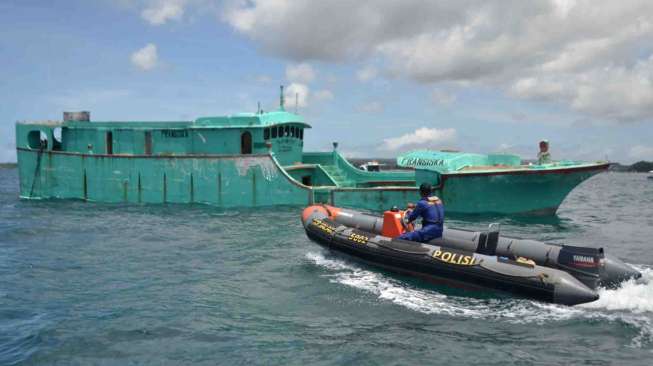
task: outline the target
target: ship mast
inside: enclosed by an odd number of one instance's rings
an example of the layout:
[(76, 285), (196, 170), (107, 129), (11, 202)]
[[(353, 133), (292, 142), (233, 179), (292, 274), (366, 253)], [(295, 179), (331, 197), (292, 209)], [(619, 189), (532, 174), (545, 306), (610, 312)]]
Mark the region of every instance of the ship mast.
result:
[(282, 84), (280, 87), (280, 109), (281, 111), (285, 111), (285, 102), (284, 93), (283, 91), (284, 87)]

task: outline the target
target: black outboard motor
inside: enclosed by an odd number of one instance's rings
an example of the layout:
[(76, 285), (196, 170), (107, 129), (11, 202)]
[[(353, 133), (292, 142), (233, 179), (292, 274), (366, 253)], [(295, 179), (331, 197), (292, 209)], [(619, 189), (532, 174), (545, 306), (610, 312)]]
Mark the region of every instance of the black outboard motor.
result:
[(605, 257), (603, 248), (594, 248), (563, 245), (558, 255), (557, 266), (561, 269), (567, 271), (587, 286), (591, 288), (595, 288), (599, 286), (602, 272), (605, 266)]

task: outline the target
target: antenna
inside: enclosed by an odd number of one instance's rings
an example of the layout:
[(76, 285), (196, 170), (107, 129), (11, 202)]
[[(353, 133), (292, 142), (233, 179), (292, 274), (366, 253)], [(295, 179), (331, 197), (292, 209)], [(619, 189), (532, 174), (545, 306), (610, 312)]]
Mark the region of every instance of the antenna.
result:
[(283, 111), (285, 110), (285, 106), (284, 91), (283, 92), (284, 87), (282, 84), (280, 87), (280, 110)]
[(298, 93), (296, 93), (295, 104), (295, 114), (297, 114), (298, 104)]
[(261, 104), (259, 100), (257, 107), (257, 114), (261, 114)]

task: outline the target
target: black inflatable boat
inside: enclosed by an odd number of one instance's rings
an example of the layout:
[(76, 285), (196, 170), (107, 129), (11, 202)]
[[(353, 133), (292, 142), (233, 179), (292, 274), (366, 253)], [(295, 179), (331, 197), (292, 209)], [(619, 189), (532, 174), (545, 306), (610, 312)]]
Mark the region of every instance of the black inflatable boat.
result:
[(499, 231), (477, 232), (445, 228), (444, 237), (425, 244), (395, 239), (407, 228), (403, 222), (403, 211), (386, 211), (383, 218), (325, 205), (314, 205), (303, 210), (302, 221), (308, 237), (321, 245), (356, 258), (370, 264), (396, 272), (422, 278), (431, 281), (465, 288), (492, 289), (506, 292), (519, 296), (554, 303), (573, 305), (594, 301), (599, 297), (596, 288), (601, 285), (614, 285), (629, 278), (639, 278), (641, 274), (626, 264), (614, 258), (606, 257), (602, 249), (552, 245), (535, 241), (500, 237)]

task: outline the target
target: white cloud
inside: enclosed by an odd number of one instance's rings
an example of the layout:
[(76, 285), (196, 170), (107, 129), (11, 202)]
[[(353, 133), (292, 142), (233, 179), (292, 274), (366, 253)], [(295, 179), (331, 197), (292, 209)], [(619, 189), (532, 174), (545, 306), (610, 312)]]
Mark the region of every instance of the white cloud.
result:
[(512, 95), (522, 98), (549, 100), (568, 104), (570, 108), (594, 117), (624, 122), (648, 120), (653, 120), (653, 57), (646, 60), (640, 61), (631, 67), (607, 67), (574, 73), (543, 73), (537, 76), (520, 79), (514, 82), (509, 90)]
[(330, 90), (324, 89), (320, 90), (319, 90), (314, 93), (314, 98), (317, 100), (321, 101), (332, 100), (334, 97), (333, 93)]
[(377, 101), (371, 101), (358, 106), (358, 110), (365, 113), (378, 113), (383, 111), (384, 110), (384, 106), (381, 102)]
[(306, 84), (312, 82), (315, 78), (315, 72), (310, 64), (304, 63), (293, 65), (288, 65), (286, 68), (286, 77), (290, 82), (294, 82)]
[[(631, 0), (626, 4), (613, 1), (577, 0), (506, 1), (502, 0), (431, 1), (409, 0), (345, 0), (333, 2), (262, 0), (232, 2), (225, 8), (224, 18), (233, 28), (261, 45), (269, 52), (297, 62), (308, 60), (339, 62), (354, 60), (371, 60), (388, 75), (431, 84), (456, 82), (468, 88), (491, 88), (517, 98), (544, 100), (565, 106), (588, 117), (613, 121), (653, 120), (653, 63), (649, 58), (653, 53), (653, 0)], [(358, 80), (370, 80), (380, 71), (370, 68), (357, 71)], [(333, 25), (332, 19), (338, 19), (337, 27)]]
[(631, 148), (628, 154), (629, 158), (636, 160), (640, 160), (653, 161), (653, 146), (636, 145)]
[(162, 25), (171, 20), (180, 20), (184, 14), (184, 8), (186, 4), (186, 0), (157, 0), (151, 2), (148, 7), (141, 12), (141, 17), (152, 25)]
[(394, 138), (384, 139), (384, 143), (381, 149), (393, 151), (408, 147), (425, 147), (434, 148), (444, 144), (452, 143), (456, 137), (456, 130), (452, 128), (441, 129), (422, 127), (413, 132)]
[(144, 71), (149, 71), (156, 67), (158, 63), (158, 57), (157, 48), (155, 44), (149, 43), (147, 45), (131, 54), (131, 61), (133, 65)]
[(257, 76), (256, 76), (255, 80), (260, 83), (268, 83), (272, 81), (272, 79), (270, 76), (266, 75), (259, 75)]
[(308, 87), (304, 84), (298, 83), (292, 83), (286, 87), (284, 91), (284, 97), (286, 102), (286, 106), (294, 108), (297, 107), (306, 107), (308, 104), (308, 100), (310, 91)]
[(509, 150), (513, 148), (513, 145), (505, 143), (501, 143), (497, 148), (497, 151), (504, 152)]
[(358, 80), (362, 82), (366, 82), (373, 79), (377, 77), (378, 73), (378, 70), (374, 67), (372, 66), (368, 66), (358, 70), (357, 75)]

